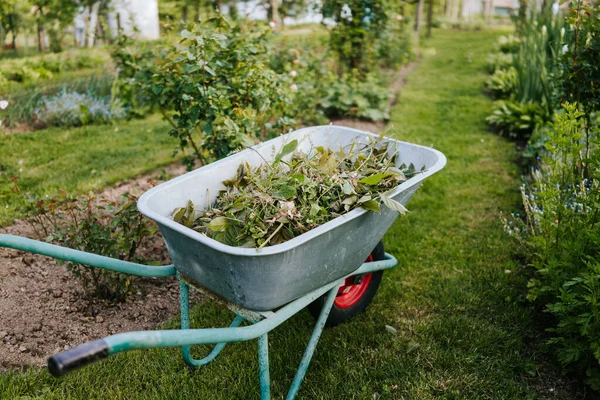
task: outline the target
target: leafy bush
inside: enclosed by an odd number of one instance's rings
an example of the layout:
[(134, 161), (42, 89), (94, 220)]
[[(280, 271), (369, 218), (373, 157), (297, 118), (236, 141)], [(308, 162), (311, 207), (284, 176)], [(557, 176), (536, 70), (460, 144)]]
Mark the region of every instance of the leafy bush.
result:
[(588, 149), (592, 148), (589, 144), (591, 135), (590, 131), (592, 124), (592, 115), (600, 109), (600, 4), (594, 7), (584, 6), (582, 1), (578, 1), (567, 21), (570, 29), (567, 36), (569, 42), (564, 49), (564, 53), (560, 59), (558, 77), (558, 92), (561, 99), (578, 103), (583, 111), (586, 122), (585, 129), (585, 139)]
[(389, 21), (388, 8), (392, 5), (386, 1), (371, 1), (367, 6), (363, 0), (324, 0), (321, 11), (325, 17), (333, 19), (336, 23), (330, 34), (330, 47), (337, 57), (340, 76), (355, 70), (361, 75), (367, 74), (375, 63), (379, 41), (382, 35), (387, 29)]
[(516, 71), (512, 66), (507, 69), (502, 69), (496, 70), (493, 74), (485, 83), (485, 87), (495, 99), (508, 98), (514, 92), (517, 80)]
[(494, 103), (493, 113), (486, 118), (486, 122), (488, 122), (493, 129), (501, 134), (513, 139), (524, 140), (528, 139), (537, 125), (541, 125), (547, 117), (543, 109), (537, 103), (522, 103), (512, 100), (499, 100)]
[(521, 40), (516, 36), (511, 34), (506, 36), (500, 36), (495, 44), (495, 48), (497, 52), (508, 54), (512, 54), (516, 53), (519, 49)]
[(92, 52), (85, 50), (79, 50), (58, 54), (50, 54), (34, 57), (29, 57), (3, 63), (2, 72), (8, 80), (25, 83), (48, 79), (52, 78), (54, 73), (68, 72), (98, 67), (107, 61), (107, 57), (104, 53), (96, 51)]
[(488, 55), (487, 60), (487, 69), (490, 74), (494, 73), (497, 70), (501, 70), (510, 68), (513, 64), (513, 54), (497, 53), (493, 53)]
[(290, 95), (295, 88), (286, 74), (279, 74), (269, 67), (268, 46), (273, 30), (267, 25), (234, 25), (220, 15), (181, 32), (180, 46), (168, 48), (161, 60), (151, 64), (133, 65), (133, 85), (157, 106), (173, 127), (169, 134), (178, 139), (182, 152), (191, 149), (184, 160), (191, 169), (197, 160), (203, 164), (215, 158), (221, 158), (238, 149), (253, 144), (255, 139), (265, 139), (268, 124), (286, 129), (295, 122), (288, 118), (280, 119), (291, 100)]
[[(157, 229), (152, 221), (145, 218), (137, 210), (136, 205), (137, 197), (125, 193), (121, 202), (114, 202), (89, 195), (75, 200), (69, 198), (64, 191), (57, 195), (46, 199), (29, 199), (34, 215), (29, 221), (40, 237), (46, 240), (70, 248), (123, 260), (141, 263), (146, 262), (137, 252), (142, 241), (156, 233)], [(132, 277), (121, 273), (70, 262), (66, 262), (66, 267), (76, 278), (81, 280), (84, 286), (92, 289), (94, 294), (100, 297), (115, 300), (122, 300), (132, 292)], [(65, 261), (56, 261), (61, 265)]]
[(95, 123), (107, 123), (114, 119), (124, 118), (125, 114), (124, 110), (118, 102), (111, 102), (110, 98), (97, 98), (89, 94), (78, 93), (64, 90), (59, 93), (55, 96), (41, 99), (40, 108), (36, 110), (36, 114), (39, 121), (49, 125), (62, 126), (77, 126)]
[[(539, 169), (532, 173), (531, 182), (522, 187), (523, 201), (526, 214), (525, 221), (515, 219), (507, 222), (507, 231), (521, 242), (537, 274), (529, 281), (529, 299), (544, 305), (545, 311), (553, 315), (555, 322), (550, 330), (554, 338), (549, 341), (566, 370), (575, 372), (596, 390), (600, 390), (600, 157), (599, 149), (600, 143), (596, 134), (590, 144), (589, 158), (581, 158), (587, 152), (581, 113), (575, 104), (564, 103), (564, 114), (557, 114), (545, 146), (547, 153), (543, 155)], [(586, 177), (585, 171), (591, 175)]]
[(376, 76), (372, 74), (368, 74), (364, 81), (359, 80), (355, 73), (341, 77), (343, 78), (333, 81), (326, 90), (326, 95), (321, 101), (321, 105), (328, 116), (332, 117), (349, 116), (377, 121), (381, 121), (389, 119), (389, 100), (391, 93), (386, 87), (381, 85)]

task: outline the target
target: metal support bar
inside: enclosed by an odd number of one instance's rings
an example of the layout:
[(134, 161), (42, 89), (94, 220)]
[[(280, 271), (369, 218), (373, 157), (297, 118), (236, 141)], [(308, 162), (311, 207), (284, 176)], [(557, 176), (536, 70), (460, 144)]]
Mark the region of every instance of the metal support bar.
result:
[(159, 266), (151, 266), (134, 263), (89, 253), (30, 239), (6, 234), (0, 234), (0, 247), (5, 247), (48, 256), (55, 258), (79, 263), (132, 275), (152, 277), (162, 277), (175, 275), (176, 271), (173, 265)]
[(270, 382), (269, 361), (268, 338), (268, 334), (266, 333), (258, 338), (258, 344), (259, 373), (260, 383), (261, 400), (270, 400)]
[[(183, 358), (187, 365), (196, 367), (203, 366), (213, 361), (227, 345), (227, 342), (222, 342), (216, 344), (210, 353), (205, 357), (201, 359), (194, 359), (191, 354), (191, 346), (182, 346), (182, 352)], [(190, 329), (189, 306), (189, 288), (187, 284), (180, 280), (180, 303), (181, 325), (181, 329)], [(240, 316), (236, 316), (229, 327), (234, 328), (240, 326), (244, 319)]]
[[(101, 353), (102, 357), (125, 351), (148, 348), (173, 347), (182, 347), (197, 344), (225, 343), (245, 341), (261, 337), (275, 328), (322, 295), (330, 291), (326, 305), (322, 311), (302, 361), (300, 370), (295, 379), (299, 387), (315, 347), (325, 321), (338, 288), (348, 276), (363, 274), (394, 267), (398, 263), (394, 257), (386, 253), (385, 260), (365, 263), (354, 272), (343, 278), (325, 285), (295, 300), (269, 315), (262, 315), (266, 319), (249, 326), (233, 327), (237, 322), (237, 318), (229, 328), (188, 329), (147, 331), (130, 332), (113, 335), (100, 340), (101, 346), (93, 347), (93, 357), (89, 356), (90, 344), (86, 343), (50, 358), (49, 363), (52, 370), (52, 365), (57, 364), (55, 370), (61, 374), (95, 361), (97, 353)], [(189, 306), (188, 302), (189, 288), (183, 281), (181, 297), (184, 301), (182, 327), (189, 326)], [(2, 235), (0, 239), (0, 243), (7, 244), (6, 237), (11, 235)], [(214, 348), (215, 356), (221, 350)]]
[(296, 374), (287, 395), (286, 400), (293, 400), (298, 392), (311, 360), (317, 345), (318, 341), (323, 330), (335, 299), (336, 297), (338, 288), (334, 287), (329, 292), (318, 319), (299, 366)]

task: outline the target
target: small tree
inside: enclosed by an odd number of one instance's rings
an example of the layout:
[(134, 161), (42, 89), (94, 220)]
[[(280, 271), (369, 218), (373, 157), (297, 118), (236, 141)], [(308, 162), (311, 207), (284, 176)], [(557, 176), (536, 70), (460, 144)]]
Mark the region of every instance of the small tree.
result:
[(4, 35), (10, 33), (12, 37), (11, 41), (12, 47), (15, 51), (17, 47), (16, 42), (16, 38), (20, 31), (23, 29), (27, 14), (29, 10), (29, 5), (27, 0), (2, 0), (0, 3), (0, 30), (4, 31)]
[(264, 139), (266, 134), (266, 122), (276, 122), (275, 127), (285, 129), (289, 120), (284, 118), (274, 121), (275, 115), (284, 115), (285, 106), (290, 103), (291, 86), (286, 74), (278, 74), (269, 67), (267, 50), (271, 32), (270, 27), (249, 24), (243, 27), (231, 23), (220, 15), (186, 30), (182, 30), (179, 47), (168, 47), (154, 62), (148, 63), (147, 57), (131, 56), (130, 52), (120, 52), (118, 57), (141, 62), (135, 64), (130, 61), (116, 61), (133, 69), (127, 82), (133, 82), (133, 90), (141, 93), (157, 107), (172, 126), (170, 135), (178, 139), (182, 151), (192, 150), (184, 159), (190, 169), (199, 161), (201, 165), (215, 158), (221, 158), (242, 147), (253, 144), (256, 138)]
[(373, 61), (373, 54), (377, 44), (377, 40), (382, 32), (384, 32), (388, 22), (387, 1), (383, 0), (324, 0), (322, 4), (322, 14), (334, 20), (336, 25), (331, 32), (330, 41), (330, 46), (337, 56), (339, 61), (339, 68), (338, 72), (340, 76), (346, 72), (356, 69), (362, 76), (368, 72)]
[(600, 110), (600, 5), (593, 7), (584, 5), (582, 0), (578, 0), (575, 4), (575, 8), (571, 8), (567, 21), (572, 28), (567, 37), (571, 39), (564, 49), (564, 53), (559, 61), (560, 78), (558, 82), (561, 101), (577, 102), (584, 114), (585, 124), (585, 157), (589, 159), (591, 142), (592, 114)]

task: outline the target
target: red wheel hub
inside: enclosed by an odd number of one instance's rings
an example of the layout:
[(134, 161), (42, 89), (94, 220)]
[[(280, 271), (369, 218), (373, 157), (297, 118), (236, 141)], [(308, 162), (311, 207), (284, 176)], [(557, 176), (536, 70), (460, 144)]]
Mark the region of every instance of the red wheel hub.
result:
[[(352, 276), (347, 278), (342, 286), (338, 289), (338, 293), (333, 303), (339, 308), (349, 308), (357, 303), (366, 291), (370, 283), (373, 274), (365, 274), (359, 280), (357, 276)], [(371, 254), (365, 262), (370, 262), (374, 260)]]

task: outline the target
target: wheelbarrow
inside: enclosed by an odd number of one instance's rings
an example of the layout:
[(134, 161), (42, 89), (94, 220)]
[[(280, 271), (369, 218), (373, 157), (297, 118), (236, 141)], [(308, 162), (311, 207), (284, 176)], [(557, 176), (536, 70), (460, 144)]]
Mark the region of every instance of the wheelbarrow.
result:
[[(0, 247), (7, 247), (133, 275), (155, 277), (176, 276), (180, 284), (181, 329), (130, 332), (117, 334), (83, 344), (48, 358), (48, 370), (56, 377), (113, 354), (131, 350), (164, 347), (181, 347), (184, 360), (189, 366), (203, 366), (214, 360), (228, 343), (258, 339), (259, 376), (261, 399), (270, 399), (268, 333), (305, 307), (316, 319), (316, 324), (286, 398), (293, 399), (297, 394), (325, 325), (337, 325), (364, 311), (375, 295), (384, 271), (397, 265), (397, 259), (384, 251), (381, 239), (398, 215), (397, 211), (383, 206), (380, 214), (358, 208), (288, 241), (258, 250), (228, 246), (173, 221), (171, 214), (176, 207), (184, 207), (190, 198), (199, 209), (209, 206), (224, 187), (222, 181), (234, 175), (242, 160), (254, 166), (273, 160), (287, 142), (298, 140), (298, 150), (309, 152), (313, 147), (322, 146), (336, 151), (352, 143), (367, 143), (378, 136), (369, 133), (339, 126), (322, 126), (301, 129), (260, 144), (156, 186), (141, 196), (138, 202), (139, 211), (156, 222), (163, 236), (173, 264), (165, 266), (147, 266), (83, 252), (29, 239), (8, 235), (0, 235)], [(444, 167), (446, 160), (442, 153), (433, 149), (386, 138), (388, 152), (398, 154), (396, 166), (413, 164), (421, 172), (391, 190), (388, 196), (405, 205), (425, 179)], [(230, 327), (224, 328), (191, 329), (189, 315), (189, 287), (197, 290), (231, 310), (235, 315)], [(205, 358), (196, 359), (191, 356), (191, 345), (216, 344)]]

